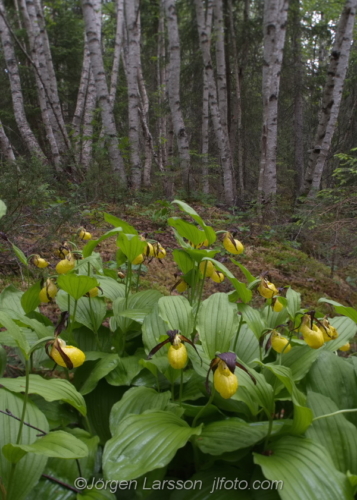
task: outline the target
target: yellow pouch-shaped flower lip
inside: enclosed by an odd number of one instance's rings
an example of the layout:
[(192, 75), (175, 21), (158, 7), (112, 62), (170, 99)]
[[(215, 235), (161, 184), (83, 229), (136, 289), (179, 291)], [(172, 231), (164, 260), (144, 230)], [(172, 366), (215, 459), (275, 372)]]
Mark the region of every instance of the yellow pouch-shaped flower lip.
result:
[(223, 245), (226, 250), (230, 253), (236, 255), (243, 253), (244, 249), (244, 247), (242, 243), (238, 240), (233, 238), (232, 234), (230, 232), (226, 232), (223, 236)]
[(64, 274), (74, 269), (75, 265), (75, 260), (70, 252), (64, 259), (57, 263), (56, 268), (56, 272), (59, 274)]
[(142, 263), (144, 260), (144, 255), (142, 254), (138, 255), (131, 263), (134, 265), (138, 265), (142, 264)]
[(37, 254), (32, 257), (32, 261), (35, 266), (42, 269), (43, 268), (45, 268), (49, 266), (49, 262), (44, 259)]
[(258, 291), (262, 297), (266, 298), (267, 299), (273, 298), (275, 296), (279, 293), (277, 288), (276, 288), (274, 284), (265, 279), (265, 278), (261, 277), (260, 285), (258, 287)]
[(286, 353), (290, 351), (292, 347), (288, 339), (281, 335), (280, 334), (280, 333), (275, 330), (274, 329), (271, 335), (271, 345), (273, 349), (274, 350), (278, 353)]
[(61, 339), (56, 338), (52, 344), (51, 350), (48, 353), (51, 358), (60, 366), (65, 367), (69, 369), (75, 368), (82, 365), (86, 358), (84, 352), (77, 348), (73, 346), (67, 346), (65, 341)]
[(307, 314), (304, 314), (299, 330), (303, 337), (305, 341), (311, 348), (316, 349), (320, 348), (324, 343), (324, 337), (321, 329), (314, 325), (310, 329), (311, 321), (311, 316)]
[(39, 297), (41, 302), (46, 303), (50, 302), (50, 300), (56, 296), (58, 291), (58, 289), (56, 285), (49, 279), (47, 279), (45, 285), (41, 290), (39, 293)]
[(351, 346), (349, 342), (347, 342), (347, 343), (340, 347), (339, 347), (338, 351), (339, 350), (343, 352), (348, 352), (346, 351), (350, 350)]
[(214, 271), (211, 275), (210, 277), (212, 281), (217, 282), (215, 283), (220, 283), (224, 281), (225, 277), (225, 276), (222, 272), (218, 271)]
[(187, 363), (188, 359), (187, 350), (184, 344), (181, 341), (176, 344), (171, 345), (168, 352), (168, 359), (171, 366), (175, 369), (181, 369), (185, 367)]

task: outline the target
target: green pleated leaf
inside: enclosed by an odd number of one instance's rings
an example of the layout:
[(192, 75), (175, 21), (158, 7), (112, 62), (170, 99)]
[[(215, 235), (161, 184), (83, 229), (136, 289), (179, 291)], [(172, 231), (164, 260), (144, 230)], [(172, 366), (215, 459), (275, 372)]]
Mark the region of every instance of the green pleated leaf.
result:
[[(249, 423), (237, 418), (230, 418), (222, 421), (217, 421), (207, 425), (203, 429), (201, 435), (194, 440), (203, 453), (208, 453), (212, 455), (218, 455), (225, 453), (252, 446), (266, 437), (269, 427), (269, 422), (261, 422)], [(282, 427), (283, 422), (276, 421), (274, 424), (273, 432), (277, 432)]]
[(48, 457), (67, 459), (73, 459), (85, 457), (88, 453), (87, 447), (79, 440), (67, 432), (61, 431), (54, 431), (38, 439), (33, 443), (29, 445), (23, 444), (7, 444), (1, 449), (4, 455), (11, 463), (16, 463), (24, 457), (28, 453), (33, 453), (37, 455), (42, 455)]
[(300, 310), (301, 306), (301, 294), (295, 291), (290, 287), (289, 287), (286, 294), (286, 298), (288, 302), (287, 309), (288, 312), (292, 320), (293, 319), (294, 319), (297, 312)]
[(114, 404), (110, 416), (110, 429), (113, 436), (117, 434), (117, 430), (122, 420), (127, 416), (131, 414), (140, 414), (147, 410), (151, 409), (164, 410), (167, 406), (171, 398), (171, 394), (169, 391), (161, 393), (156, 392), (155, 390), (147, 387), (133, 387), (126, 392), (121, 400)]
[(167, 330), (179, 330), (182, 335), (190, 338), (193, 330), (194, 323), (194, 319), (191, 306), (186, 298), (179, 296), (174, 296), (170, 297), (161, 297), (158, 303), (158, 308), (160, 316), (167, 326)]
[[(145, 317), (142, 328), (143, 334), (143, 342), (147, 352), (147, 355), (160, 341), (160, 337), (166, 336), (168, 331), (167, 325), (159, 315), (159, 309), (157, 303), (153, 308), (151, 313)], [(160, 349), (155, 355), (155, 357), (162, 356), (167, 356), (167, 353), (164, 349)]]
[(261, 337), (262, 333), (266, 328), (266, 326), (263, 322), (259, 311), (246, 304), (238, 304), (238, 308), (242, 315), (244, 320), (252, 331), (253, 331), (257, 338), (258, 339)]
[(333, 300), (325, 298), (321, 298), (317, 301), (330, 304), (334, 306), (337, 313), (348, 317), (354, 321), (356, 324), (357, 322), (357, 310), (351, 307), (347, 307)]
[(352, 500), (353, 496), (346, 476), (340, 472), (336, 470), (324, 447), (312, 440), (299, 437), (287, 436), (269, 445), (270, 456), (254, 453), (254, 462), (262, 467), (262, 471), (266, 478), (272, 481), (281, 481), (282, 489), (279, 488), (279, 494), (282, 500), (321, 500), (325, 499), (334, 500)]
[(130, 234), (128, 235), (124, 233), (119, 233), (117, 243), (121, 250), (126, 256), (131, 263), (137, 256), (143, 253), (146, 247), (147, 243), (141, 240), (140, 236)]
[(320, 351), (313, 349), (306, 345), (304, 346), (296, 346), (287, 353), (282, 356), (281, 364), (290, 368), (292, 377), (294, 381), (298, 381), (303, 379), (308, 372), (310, 368), (320, 354)]
[(205, 232), (199, 229), (193, 224), (187, 222), (180, 218), (173, 217), (168, 219), (168, 224), (172, 227), (174, 227), (180, 236), (185, 238), (191, 242), (195, 245), (199, 245), (199, 244), (204, 242), (206, 238)]
[[(276, 312), (273, 310), (271, 305), (266, 305), (261, 312), (262, 319), (266, 327), (273, 329), (282, 324), (287, 323), (289, 315), (286, 306), (280, 312)], [(282, 300), (286, 300), (284, 297)]]
[(0, 201), (0, 218), (1, 218), (6, 214), (7, 208), (5, 203), (1, 200)]
[[(82, 415), (86, 415), (86, 408), (84, 400), (82, 396), (69, 381), (62, 379), (52, 379), (46, 380), (38, 375), (32, 374), (29, 377), (30, 382), (29, 387), (29, 394), (38, 394), (43, 397), (46, 401), (54, 401), (61, 400), (69, 404), (78, 410)], [(0, 379), (0, 385), (2, 385), (12, 392), (24, 392), (25, 390), (26, 381), (25, 377), (19, 377), (15, 379), (3, 378)]]
[(0, 311), (0, 325), (6, 329), (5, 333), (11, 337), (14, 341), (16, 345), (21, 351), (26, 360), (28, 359), (28, 355), (30, 348), (29, 344), (25, 336), (21, 330), (18, 326), (10, 317), (7, 313)]
[(108, 298), (112, 301), (119, 297), (125, 297), (125, 284), (119, 283), (115, 280), (109, 276), (105, 276), (95, 275), (94, 278), (96, 278), (103, 292), (99, 291), (99, 297), (104, 297)]
[(15, 245), (14, 244), (10, 244), (12, 245), (12, 248), (16, 256), (21, 263), (27, 267), (28, 266), (28, 262), (26, 256), (22, 250)]
[(91, 240), (83, 247), (82, 252), (84, 258), (86, 258), (90, 256), (98, 244), (112, 236), (116, 236), (122, 231), (122, 227), (118, 227), (109, 231), (96, 240)]
[(5, 350), (1, 345), (0, 348), (0, 376), (1, 378), (6, 369), (7, 359), (7, 354)]
[(336, 317), (330, 320), (331, 325), (335, 327), (339, 335), (337, 339), (330, 341), (325, 344), (325, 350), (331, 351), (331, 352), (335, 351), (345, 344), (353, 339), (356, 333), (357, 329), (356, 323), (348, 317)]
[(104, 220), (110, 224), (116, 227), (116, 228), (121, 227), (122, 231), (127, 234), (130, 234), (137, 235), (138, 233), (135, 228), (125, 221), (117, 217), (107, 213), (104, 213)]
[(11, 319), (16, 319), (20, 316), (24, 315), (24, 311), (21, 302), (21, 298), (24, 292), (18, 291), (13, 285), (9, 285), (3, 289), (3, 290), (0, 294), (0, 310), (6, 312)]
[[(355, 372), (353, 366), (344, 359), (328, 351), (323, 351), (311, 368), (307, 376), (307, 389), (311, 391), (320, 393), (332, 399), (337, 406), (339, 410), (357, 408), (357, 394), (356, 390), (357, 382), (357, 377)], [(355, 425), (357, 425), (357, 413), (349, 413), (344, 416)]]
[[(11, 464), (0, 451), (0, 468), (2, 481), (8, 492), (7, 500), (24, 500), (40, 478), (46, 463), (47, 458), (43, 456), (30, 454), (25, 457), (17, 464), (12, 478), (10, 491), (8, 483), (11, 471)], [(20, 422), (0, 412), (0, 450), (10, 443), (16, 443)], [(0, 409), (5, 413), (8, 409), (15, 417), (21, 418), (23, 406), (23, 397), (17, 394), (13, 394), (4, 388), (0, 388)], [(48, 423), (44, 414), (29, 400), (26, 408), (25, 417), (25, 422), (29, 422), (34, 426), (48, 433)], [(27, 426), (23, 426), (21, 444), (30, 444), (37, 440), (38, 431)]]
[(139, 349), (133, 356), (123, 357), (118, 358), (118, 362), (116, 368), (109, 373), (106, 378), (109, 384), (116, 386), (129, 385), (132, 381), (135, 376), (139, 374), (143, 367), (139, 362), (145, 355), (143, 350)]
[(214, 243), (215, 242), (217, 237), (215, 231), (209, 226), (207, 226), (203, 220), (194, 209), (184, 202), (183, 202), (179, 200), (175, 200), (171, 203), (176, 203), (180, 208), (182, 210), (193, 218), (201, 227), (204, 231), (206, 235), (207, 240), (208, 240), (210, 245)]
[(186, 251), (181, 249), (174, 249), (172, 253), (173, 258), (182, 272), (186, 275), (194, 266), (194, 262)]
[(58, 286), (76, 300), (80, 299), (82, 297), (93, 288), (97, 287), (98, 283), (96, 279), (88, 276), (72, 274), (68, 274), (66, 275), (60, 275), (57, 279)]
[[(236, 349), (235, 353), (236, 352), (240, 360), (247, 364), (256, 358), (259, 358), (259, 342), (258, 340), (252, 331), (247, 325), (243, 323), (240, 330)], [(235, 335), (234, 335), (231, 342), (230, 350), (234, 351), (233, 350), (234, 345), (235, 341)]]
[(236, 259), (230, 258), (231, 262), (237, 266), (239, 267), (239, 268), (242, 272), (247, 280), (247, 281), (249, 284), (254, 282), (255, 280), (256, 282), (256, 277), (255, 277), (251, 274), (247, 268), (240, 263), (235, 260)]
[(129, 480), (140, 476), (150, 471), (167, 465), (175, 455), (178, 449), (184, 446), (192, 435), (199, 435), (202, 427), (191, 428), (187, 423), (171, 412), (150, 410), (140, 415), (130, 415), (122, 420), (117, 429), (116, 435), (108, 441), (104, 449), (103, 458), (103, 468), (105, 477), (110, 480)]
[(39, 306), (40, 302), (39, 294), (41, 290), (41, 281), (37, 282), (25, 291), (21, 298), (21, 304), (26, 314), (27, 314), (33, 311)]
[[(322, 445), (327, 449), (336, 468), (345, 473), (349, 471), (354, 474), (357, 474), (357, 427), (347, 420), (343, 414), (339, 414), (334, 416), (319, 419), (313, 422), (312, 426), (307, 431), (306, 436), (311, 439)], [(335, 403), (331, 399), (316, 392), (308, 391), (308, 405), (312, 410), (315, 417), (326, 415), (333, 413), (339, 410)]]
[(203, 348), (209, 358), (214, 359), (216, 352), (226, 352), (229, 350), (232, 338), (237, 332), (239, 322), (236, 305), (230, 302), (226, 293), (215, 293), (202, 302), (198, 316), (196, 328), (199, 333)]
[[(97, 385), (100, 380), (105, 377), (112, 371), (117, 367), (120, 361), (117, 354), (107, 354), (103, 353), (104, 356), (99, 360), (96, 363), (91, 369), (89, 374), (85, 378), (84, 383), (80, 386), (79, 391), (83, 396), (91, 392)], [(83, 366), (84, 370), (85, 365), (83, 365), (77, 369), (75, 376), (80, 376), (80, 372)]]
[[(101, 299), (97, 297), (93, 298), (83, 297), (78, 300), (76, 312), (75, 321), (84, 325), (91, 330), (98, 331), (107, 313), (106, 303)], [(62, 312), (68, 310), (68, 294), (61, 289), (56, 296), (56, 301)], [(73, 317), (75, 303), (74, 299), (70, 296), (70, 306), (71, 316)]]
[[(91, 489), (82, 491), (81, 493), (77, 494), (77, 500), (116, 500), (117, 497), (110, 491), (110, 486), (114, 492), (114, 488), (115, 490), (116, 486), (108, 484), (107, 489), (92, 489), (92, 484), (89, 480), (88, 485)], [(98, 488), (101, 488), (103, 482), (99, 481)], [(120, 491), (120, 486), (118, 485), (116, 490)], [(122, 487), (124, 490), (126, 489), (123, 484)], [(134, 485), (132, 485), (132, 490), (134, 489)], [(131, 489), (129, 487), (130, 482), (127, 489)], [(95, 485), (95, 480), (94, 483)]]
[(131, 310), (152, 310), (162, 296), (162, 294), (155, 290), (146, 290), (134, 294), (129, 297), (128, 301), (122, 298), (117, 298), (113, 303), (113, 310), (116, 327), (119, 327), (122, 332), (125, 333), (134, 325), (134, 318), (126, 316), (122, 316), (122, 313), (126, 313)]

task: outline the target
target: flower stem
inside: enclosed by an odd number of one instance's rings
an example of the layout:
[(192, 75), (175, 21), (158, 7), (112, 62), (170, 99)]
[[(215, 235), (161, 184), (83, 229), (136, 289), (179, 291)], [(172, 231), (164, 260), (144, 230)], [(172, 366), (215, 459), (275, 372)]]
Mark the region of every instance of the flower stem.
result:
[(181, 369), (180, 380), (179, 398), (179, 406), (183, 405), (182, 404), (182, 399), (183, 383), (183, 369)]
[(209, 399), (205, 406), (201, 408), (201, 409), (197, 414), (194, 419), (192, 425), (192, 427), (195, 427), (195, 425), (198, 419), (204, 411), (212, 402), (214, 398), (215, 392), (215, 388), (213, 385), (213, 387), (210, 398)]
[(313, 422), (321, 419), (331, 417), (339, 414), (348, 413), (357, 412), (357, 408), (353, 409), (345, 409), (341, 410), (328, 414), (323, 415), (316, 417), (312, 420)]

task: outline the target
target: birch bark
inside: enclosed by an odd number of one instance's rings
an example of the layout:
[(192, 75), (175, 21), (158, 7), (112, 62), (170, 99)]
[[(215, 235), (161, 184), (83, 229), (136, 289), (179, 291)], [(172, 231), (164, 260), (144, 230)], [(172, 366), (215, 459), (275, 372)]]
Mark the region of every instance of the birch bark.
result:
[(272, 200), (276, 194), (277, 189), (276, 166), (277, 138), (277, 118), (278, 102), (280, 83), (280, 77), (285, 39), (288, 5), (288, 0), (266, 0), (264, 6), (264, 52), (262, 92), (263, 98), (263, 123), (261, 143), (261, 149), (260, 172), (258, 186), (258, 197), (260, 202), (268, 202)]
[(114, 119), (113, 111), (109, 99), (109, 93), (105, 75), (100, 39), (97, 32), (100, 28), (100, 20), (99, 13), (95, 11), (93, 3), (89, 0), (82, 0), (82, 5), (85, 24), (85, 29), (89, 47), (91, 64), (94, 76), (98, 103), (101, 110), (101, 114), (104, 130), (107, 137), (110, 162), (114, 172), (118, 174), (121, 180), (123, 187), (127, 187), (127, 179), (123, 160), (119, 148), (118, 137)]
[[(233, 174), (232, 164), (229, 146), (221, 124), (221, 120), (217, 97), (217, 89), (213, 71), (210, 50), (210, 40), (207, 31), (202, 0), (195, 0), (197, 23), (201, 49), (203, 57), (203, 61), (209, 88), (209, 104), (211, 117), (218, 147), (220, 154), (220, 158), (222, 167), (223, 179), (224, 195), (226, 203), (230, 206), (234, 204), (234, 197)], [(208, 5), (210, 4), (211, 0), (209, 0)]]
[(10, 141), (7, 136), (3, 127), (1, 120), (0, 121), (0, 148), (3, 154), (5, 159), (12, 162), (15, 162), (16, 158)]
[(11, 34), (5, 21), (5, 11), (3, 1), (0, 0), (0, 33), (9, 80), (15, 120), (20, 133), (21, 137), (29, 152), (44, 161), (47, 160), (33, 132), (30, 127), (25, 114), (24, 102), (19, 71)]
[(177, 18), (175, 4), (175, 0), (162, 0), (162, 4), (166, 15), (169, 44), (169, 65), (168, 88), (169, 103), (172, 119), (173, 126), (177, 142), (180, 161), (180, 165), (184, 189), (189, 193), (190, 187), (190, 163), (189, 142), (183, 118), (180, 101), (180, 66), (181, 68), (180, 45)]
[(308, 165), (305, 177), (305, 191), (312, 195), (319, 189), (324, 168), (331, 144), (339, 112), (342, 94), (348, 63), (353, 33), (357, 4), (357, 0), (347, 0), (341, 15), (338, 26), (335, 41), (331, 53), (329, 66), (323, 94), (322, 105), (319, 115), (319, 121), (312, 150), (309, 157)]
[(89, 168), (92, 159), (93, 131), (93, 120), (96, 103), (96, 88), (93, 73), (90, 69), (90, 76), (86, 98), (85, 105), (85, 109), (83, 118), (82, 141), (81, 159), (80, 162), (86, 170)]

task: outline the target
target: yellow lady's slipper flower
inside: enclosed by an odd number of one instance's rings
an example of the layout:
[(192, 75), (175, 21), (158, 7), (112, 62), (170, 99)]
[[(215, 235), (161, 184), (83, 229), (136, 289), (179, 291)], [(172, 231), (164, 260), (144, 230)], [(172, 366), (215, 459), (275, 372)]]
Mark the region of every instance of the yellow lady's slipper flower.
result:
[(70, 252), (67, 256), (56, 265), (56, 272), (59, 274), (64, 274), (74, 269), (75, 265), (75, 260), (72, 254)]
[(58, 290), (57, 286), (49, 279), (47, 279), (45, 285), (41, 290), (39, 293), (39, 298), (41, 302), (46, 303), (50, 302), (52, 298), (53, 298), (57, 295)]
[(346, 351), (350, 350), (351, 346), (349, 342), (347, 342), (347, 343), (340, 347), (339, 347), (338, 351), (339, 350), (343, 352), (347, 352)]
[(225, 276), (222, 272), (218, 271), (214, 271), (211, 275), (210, 277), (212, 281), (217, 282), (215, 283), (220, 283), (224, 281), (225, 277)]
[(144, 260), (144, 256), (145, 255), (141, 254), (139, 255), (131, 262), (133, 265), (137, 265), (141, 264)]
[(226, 232), (223, 236), (223, 245), (224, 247), (229, 253), (237, 255), (243, 253), (244, 249), (244, 247), (242, 243), (238, 240), (233, 238), (232, 234), (230, 232)]
[(148, 242), (144, 252), (147, 258), (148, 257), (153, 257), (155, 256), (154, 252), (154, 248), (152, 244)]
[(216, 272), (216, 269), (213, 263), (212, 262), (207, 260), (208, 261), (202, 261), (199, 266), (199, 269), (202, 275), (205, 274), (205, 277), (211, 277), (214, 272)]
[(245, 368), (245, 367), (236, 361), (236, 354), (231, 352), (226, 352), (217, 355), (211, 362), (206, 379), (206, 386), (208, 393), (209, 391), (208, 383), (210, 371), (213, 370), (213, 381), (214, 387), (221, 396), (222, 398), (227, 399), (231, 398), (236, 392), (238, 388), (238, 379), (234, 372), (237, 365), (241, 369), (247, 372), (256, 385), (256, 380)]
[(39, 268), (45, 268), (49, 266), (49, 262), (48, 262), (44, 259), (39, 256), (37, 254), (33, 256), (32, 261), (35, 266)]
[(183, 293), (188, 288), (188, 284), (183, 280), (180, 280), (178, 284), (177, 284), (175, 288), (179, 293)]
[(284, 309), (284, 305), (279, 301), (279, 298), (274, 298), (272, 304), (272, 308), (274, 312), (279, 312), (283, 310)]
[(326, 317), (321, 320), (318, 321), (322, 325), (319, 327), (323, 334), (324, 340), (326, 342), (336, 339), (339, 335), (336, 329), (331, 325)]
[(261, 281), (259, 286), (258, 287), (258, 291), (260, 295), (267, 299), (273, 298), (273, 297), (279, 293), (277, 289), (274, 284), (265, 279), (265, 278), (261, 277)]
[(86, 231), (85, 230), (84, 228), (80, 228), (77, 232), (78, 235), (80, 239), (85, 240), (90, 240), (92, 237), (91, 233)]
[(70, 253), (71, 249), (70, 245), (67, 241), (63, 241), (61, 245), (54, 251), (55, 255), (60, 258), (63, 259)]
[(99, 293), (99, 288), (97, 287), (95, 287), (91, 289), (88, 292), (88, 296), (91, 298), (97, 297)]
[(189, 339), (184, 336), (179, 334), (177, 330), (171, 330), (167, 332), (168, 338), (162, 342), (156, 345), (150, 352), (147, 358), (148, 360), (151, 359), (154, 354), (166, 344), (170, 342), (171, 344), (168, 353), (168, 359), (171, 366), (176, 369), (181, 369), (185, 367), (188, 359), (186, 347), (184, 346), (183, 342), (187, 342), (192, 345), (198, 354), (197, 350), (195, 346)]
[(278, 353), (286, 353), (290, 351), (292, 347), (288, 339), (281, 335), (280, 334), (280, 333), (275, 330), (273, 330), (271, 336), (271, 345), (274, 350)]
[(153, 249), (153, 256), (156, 258), (161, 259), (166, 257), (166, 251), (159, 242), (157, 242), (152, 245)]
[(198, 244), (194, 244), (193, 242), (189, 241), (188, 240), (188, 244), (192, 247), (196, 249), (199, 249), (205, 246), (209, 246), (209, 243), (207, 239), (204, 240), (204, 241)]
[(299, 330), (303, 336), (306, 343), (312, 348), (317, 349), (321, 347), (324, 343), (324, 337), (322, 331), (316, 325), (312, 325), (312, 329), (310, 326), (312, 321), (310, 315), (306, 314), (303, 317)]
[(84, 352), (77, 348), (73, 346), (67, 346), (65, 341), (61, 339), (57, 338), (52, 342), (51, 350), (47, 353), (59, 366), (66, 367), (69, 369), (75, 368), (83, 364), (86, 358)]

